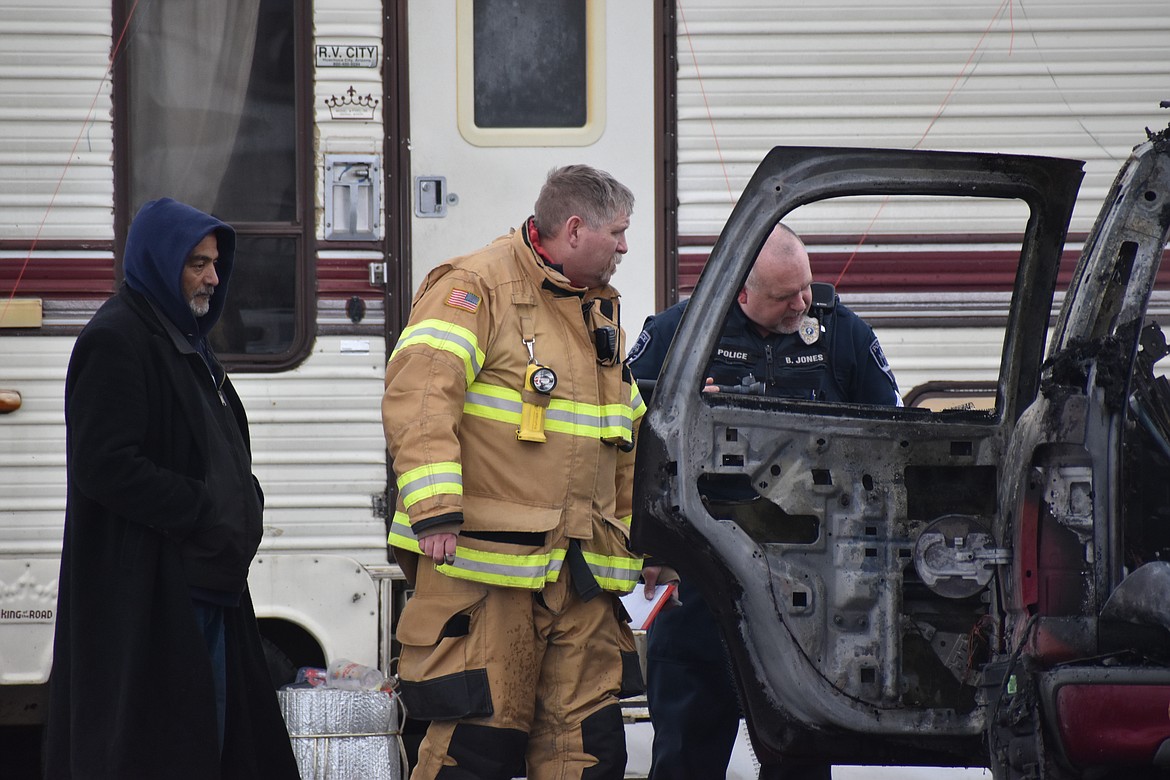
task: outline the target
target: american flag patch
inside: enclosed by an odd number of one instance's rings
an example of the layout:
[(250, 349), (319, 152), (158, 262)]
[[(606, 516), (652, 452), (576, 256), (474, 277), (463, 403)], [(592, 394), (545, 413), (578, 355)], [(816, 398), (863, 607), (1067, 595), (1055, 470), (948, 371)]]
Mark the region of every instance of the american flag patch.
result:
[(451, 292), (446, 300), (446, 305), (464, 310), (472, 313), (476, 312), (481, 301), (480, 297), (468, 291), (455, 288)]

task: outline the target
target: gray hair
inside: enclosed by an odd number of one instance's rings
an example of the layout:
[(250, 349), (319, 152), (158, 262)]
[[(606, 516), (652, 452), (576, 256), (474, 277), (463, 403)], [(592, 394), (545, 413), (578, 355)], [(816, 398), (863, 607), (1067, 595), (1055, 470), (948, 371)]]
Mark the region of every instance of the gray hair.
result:
[(573, 215), (581, 217), (590, 228), (598, 228), (615, 220), (632, 214), (634, 203), (632, 191), (605, 172), (580, 163), (551, 169), (535, 203), (534, 211), (536, 228), (542, 236), (555, 237), (564, 223)]

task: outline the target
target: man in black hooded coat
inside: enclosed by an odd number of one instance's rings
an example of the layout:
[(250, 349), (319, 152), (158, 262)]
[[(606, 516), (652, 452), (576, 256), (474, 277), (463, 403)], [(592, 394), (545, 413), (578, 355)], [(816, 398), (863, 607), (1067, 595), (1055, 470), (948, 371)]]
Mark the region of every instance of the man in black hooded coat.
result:
[(68, 491), (45, 755), (47, 778), (297, 778), (299, 773), (267, 669), (247, 584), (248, 567), (261, 541), (263, 495), (252, 473), (247, 420), (239, 398), (206, 339), (221, 314), (234, 261), (235, 233), (230, 226), (185, 204), (163, 198), (143, 205), (131, 226), (124, 255), (125, 285), (101, 307), (79, 336), (71, 356), (65, 388)]

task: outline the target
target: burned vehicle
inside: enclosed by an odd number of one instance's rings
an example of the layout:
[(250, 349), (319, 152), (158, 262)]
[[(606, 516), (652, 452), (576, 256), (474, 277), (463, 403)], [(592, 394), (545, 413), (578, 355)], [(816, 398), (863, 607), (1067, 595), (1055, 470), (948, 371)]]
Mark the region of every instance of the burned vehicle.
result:
[[(851, 764), (990, 767), (997, 779), (1170, 776), (1170, 389), (1155, 364), (1167, 353), (1166, 338), (1146, 310), (1170, 229), (1170, 132), (1162, 130), (1137, 147), (1115, 180), (1056, 313), (1054, 306), (1059, 261), (1082, 174), (1081, 162), (1032, 156), (835, 148), (776, 148), (762, 162), (717, 241), (666, 358), (641, 429), (637, 459), (633, 543), (641, 550), (665, 559), (698, 584), (723, 634), (754, 749), (766, 766), (792, 758)], [(1027, 211), (992, 410), (892, 408), (699, 391), (724, 318), (768, 232), (795, 208), (844, 195), (981, 197), (1019, 200)], [(752, 496), (719, 506), (704, 498), (712, 481), (751, 486)]]

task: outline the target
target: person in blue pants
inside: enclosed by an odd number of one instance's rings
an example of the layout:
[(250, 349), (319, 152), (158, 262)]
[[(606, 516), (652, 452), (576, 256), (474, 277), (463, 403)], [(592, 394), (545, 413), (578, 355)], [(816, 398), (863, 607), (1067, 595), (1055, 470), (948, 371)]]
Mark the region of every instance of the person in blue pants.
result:
[[(728, 317), (716, 349), (708, 365), (705, 392), (746, 392), (823, 401), (902, 405), (896, 382), (873, 329), (838, 300), (830, 284), (814, 285), (807, 250), (794, 231), (779, 222), (763, 245)], [(678, 593), (681, 604), (660, 614), (649, 630), (647, 657), (647, 694), (654, 735), (650, 780), (708, 780), (725, 776), (738, 729), (740, 710), (728, 656), (716, 623), (697, 586), (683, 578)], [(633, 374), (640, 381), (656, 379), (686, 306), (685, 300), (647, 320), (627, 359)], [(762, 769), (761, 777), (778, 780), (828, 780), (832, 767), (822, 763), (785, 765)], [(675, 571), (651, 558), (642, 571), (647, 587), (677, 578)], [(731, 500), (737, 496), (707, 496)]]

